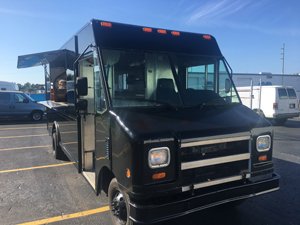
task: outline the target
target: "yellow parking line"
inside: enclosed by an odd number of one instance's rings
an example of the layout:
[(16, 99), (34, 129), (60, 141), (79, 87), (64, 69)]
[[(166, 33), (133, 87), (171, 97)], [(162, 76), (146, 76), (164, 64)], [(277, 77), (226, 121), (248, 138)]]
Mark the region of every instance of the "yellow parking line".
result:
[(0, 139), (6, 139), (19, 138), (32, 137), (45, 136), (49, 136), (49, 134), (40, 134), (36, 135), (27, 135), (13, 136), (4, 136), (0, 137)]
[(78, 218), (95, 214), (105, 212), (109, 210), (109, 206), (105, 206), (103, 207), (102, 207), (90, 210), (83, 211), (76, 213), (63, 215), (50, 218), (29, 222), (18, 224), (19, 225), (38, 225), (47, 224), (60, 221), (71, 219)]
[(69, 165), (74, 164), (76, 163), (74, 162), (70, 162), (66, 163), (54, 164), (49, 165), (39, 166), (33, 167), (21, 168), (8, 170), (4, 170), (0, 171), (0, 174), (5, 173), (17, 172), (24, 171), (39, 169), (46, 168), (56, 167)]
[[(45, 129), (47, 128), (46, 125), (44, 126), (28, 126), (16, 127), (12, 127), (0, 128), (0, 131), (13, 130), (31, 129)], [(60, 124), (61, 127), (68, 126), (77, 126), (77, 124)]]
[(59, 132), (62, 134), (75, 133), (79, 132), (77, 131), (67, 131), (63, 132)]
[(62, 144), (67, 145), (78, 144), (78, 142), (65, 142)]
[(24, 126), (26, 127), (22, 127), (10, 128), (0, 128), (0, 131), (12, 130), (16, 130), (29, 129), (46, 129), (46, 126), (40, 127), (28, 127)]
[(46, 145), (42, 146), (32, 146), (20, 147), (10, 148), (6, 148), (0, 149), (0, 152), (5, 151), (19, 150), (28, 149), (44, 148), (47, 148), (51, 146), (52, 145)]

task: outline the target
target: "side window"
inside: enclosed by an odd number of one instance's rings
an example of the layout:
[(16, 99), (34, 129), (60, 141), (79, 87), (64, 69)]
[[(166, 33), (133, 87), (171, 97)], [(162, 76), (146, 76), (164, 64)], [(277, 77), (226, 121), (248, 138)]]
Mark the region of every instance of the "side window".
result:
[(223, 60), (220, 60), (219, 63), (219, 82), (218, 89), (219, 87), (218, 94), (228, 102), (239, 102), (239, 99), (237, 94), (233, 86), (233, 84), (230, 78), (230, 75), (227, 70)]
[(290, 99), (296, 99), (297, 97), (295, 90), (292, 88), (287, 88), (288, 95)]
[(15, 93), (15, 102), (18, 103), (27, 103), (28, 102), (27, 98), (23, 95), (18, 93)]
[(8, 104), (10, 101), (10, 93), (5, 93), (1, 92), (0, 95), (0, 104)]
[(204, 65), (189, 67), (187, 69), (187, 88), (198, 90), (214, 90), (215, 84), (214, 73), (215, 75), (215, 68), (214, 64), (207, 64), (209, 65)]

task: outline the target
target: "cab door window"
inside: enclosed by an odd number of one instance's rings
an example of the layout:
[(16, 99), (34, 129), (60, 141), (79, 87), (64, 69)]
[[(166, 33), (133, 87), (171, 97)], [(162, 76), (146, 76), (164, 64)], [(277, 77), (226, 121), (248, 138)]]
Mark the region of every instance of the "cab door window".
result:
[(220, 60), (219, 63), (219, 69), (218, 74), (219, 72), (218, 90), (218, 94), (227, 102), (231, 103), (236, 102), (240, 102), (238, 95), (234, 87), (234, 85), (230, 77), (230, 75), (226, 66), (223, 60)]
[(107, 108), (107, 104), (106, 100), (104, 87), (103, 83), (102, 74), (99, 63), (97, 51), (94, 51), (93, 55), (94, 57), (94, 76), (95, 94), (95, 102), (96, 112), (99, 113), (103, 113)]
[(192, 66), (187, 68), (187, 79), (186, 84), (187, 82), (187, 88), (198, 90), (214, 90), (215, 84), (215, 65), (213, 64), (206, 64), (208, 65), (204, 65)]

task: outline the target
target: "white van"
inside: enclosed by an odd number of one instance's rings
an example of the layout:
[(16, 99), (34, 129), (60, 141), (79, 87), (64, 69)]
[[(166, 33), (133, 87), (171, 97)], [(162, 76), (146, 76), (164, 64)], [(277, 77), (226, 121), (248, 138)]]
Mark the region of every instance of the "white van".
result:
[(297, 98), (296, 92), (293, 87), (281, 86), (250, 86), (246, 87), (236, 87), (243, 104), (252, 109), (263, 116), (269, 119), (273, 119), (279, 124), (284, 124), (288, 118), (299, 117), (299, 101)]
[(19, 91), (19, 88), (17, 84), (13, 82), (1, 81), (0, 82), (0, 90), (3, 91)]

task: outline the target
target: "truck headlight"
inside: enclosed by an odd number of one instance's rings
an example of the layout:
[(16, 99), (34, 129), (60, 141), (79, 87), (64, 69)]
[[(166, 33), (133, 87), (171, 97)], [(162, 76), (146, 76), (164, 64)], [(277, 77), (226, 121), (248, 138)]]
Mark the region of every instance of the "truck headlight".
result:
[(271, 137), (268, 135), (261, 135), (263, 136), (258, 136), (256, 141), (256, 145), (257, 151), (261, 152), (268, 151), (270, 149), (271, 145)]
[(157, 148), (151, 148), (148, 154), (148, 163), (150, 168), (159, 168), (168, 166), (170, 162), (170, 151), (168, 147), (161, 147)]

